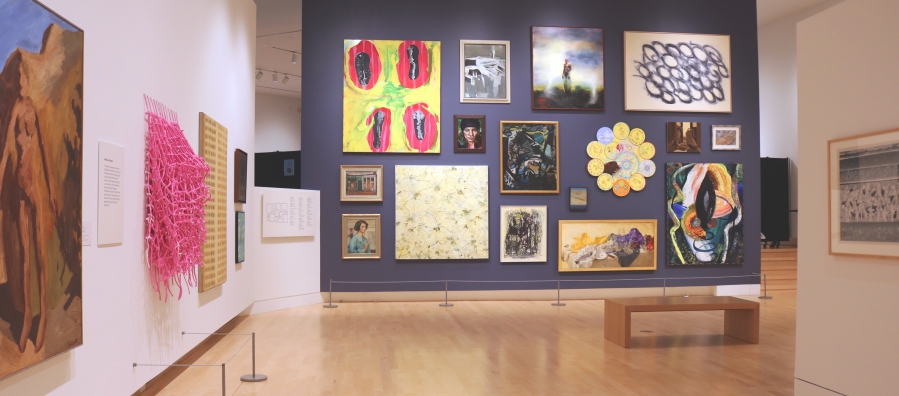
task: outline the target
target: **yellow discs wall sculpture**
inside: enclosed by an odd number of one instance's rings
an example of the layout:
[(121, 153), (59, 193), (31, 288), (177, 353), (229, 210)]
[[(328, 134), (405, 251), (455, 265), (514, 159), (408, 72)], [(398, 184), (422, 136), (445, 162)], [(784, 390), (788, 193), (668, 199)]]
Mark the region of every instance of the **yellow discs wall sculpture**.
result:
[(646, 184), (646, 178), (652, 176), (655, 172), (655, 165), (651, 159), (655, 154), (655, 146), (646, 140), (646, 132), (639, 128), (630, 128), (626, 123), (620, 122), (611, 127), (602, 127), (597, 131), (596, 140), (589, 143), (587, 149), (588, 154), (591, 159), (587, 165), (588, 174), (597, 177), (597, 187), (605, 192), (610, 190), (617, 196), (624, 197), (632, 191), (642, 191)]

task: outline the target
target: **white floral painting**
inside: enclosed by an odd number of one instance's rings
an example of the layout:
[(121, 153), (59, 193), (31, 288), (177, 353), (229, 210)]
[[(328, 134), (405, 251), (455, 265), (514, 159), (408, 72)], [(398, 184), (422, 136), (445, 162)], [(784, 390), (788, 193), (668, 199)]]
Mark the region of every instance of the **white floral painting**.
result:
[(396, 166), (395, 178), (396, 182), (396, 259), (489, 259), (488, 166)]

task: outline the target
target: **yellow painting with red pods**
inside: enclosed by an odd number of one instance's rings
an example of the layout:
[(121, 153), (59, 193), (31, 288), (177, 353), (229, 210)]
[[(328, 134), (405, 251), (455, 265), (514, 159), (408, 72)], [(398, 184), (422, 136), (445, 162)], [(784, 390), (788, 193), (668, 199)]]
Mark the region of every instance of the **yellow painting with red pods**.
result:
[(343, 152), (370, 153), (440, 153), (440, 41), (392, 40), (344, 40), (344, 71)]

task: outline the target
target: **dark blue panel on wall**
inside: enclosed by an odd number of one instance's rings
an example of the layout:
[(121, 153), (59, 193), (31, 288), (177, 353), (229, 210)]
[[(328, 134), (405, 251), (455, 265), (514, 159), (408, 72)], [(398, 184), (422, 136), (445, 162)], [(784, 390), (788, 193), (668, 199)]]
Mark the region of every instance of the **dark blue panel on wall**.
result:
[[(622, 279), (616, 282), (567, 284), (569, 288), (661, 286), (660, 280), (628, 281), (637, 278), (678, 278), (749, 275), (760, 271), (759, 89), (756, 8), (755, 0), (580, 0), (558, 1), (533, 0), (505, 1), (473, 0), (441, 1), (371, 0), (353, 1), (305, 2), (303, 7), (304, 131), (301, 142), (305, 150), (300, 169), (304, 189), (321, 190), (321, 286), (327, 291), (329, 280), (354, 281), (482, 280), (504, 281), (558, 279), (575, 280)], [(410, 40), (436, 40), (442, 42), (441, 155), (342, 154), (343, 39)], [(394, 165), (488, 165), (490, 169), (490, 260), (395, 261), (394, 256)], [(666, 32), (726, 34), (731, 36), (733, 112), (729, 114), (625, 112), (623, 86), (623, 34), (624, 30)], [(737, 162), (745, 164), (744, 189), (745, 262), (743, 266), (665, 267), (664, 251), (664, 167), (666, 162)], [(571, 26), (604, 28), (606, 103), (605, 111), (532, 111), (530, 95), (530, 26)], [(659, 268), (655, 271), (558, 273), (558, 219), (591, 219), (658, 219), (660, 227), (657, 249)], [(555, 195), (499, 195), (499, 120), (559, 121), (561, 194)], [(646, 130), (647, 140), (656, 146), (657, 173), (648, 179), (645, 189), (622, 198), (600, 191), (585, 168), (589, 159), (585, 149), (600, 127), (621, 121)], [(459, 104), (459, 43), (460, 39), (511, 40), (511, 104)], [(499, 263), (499, 205), (548, 205), (548, 263), (532, 264)], [(380, 213), (383, 223), (381, 260), (341, 260), (341, 213)], [(384, 164), (384, 201), (380, 203), (339, 202), (339, 166), (343, 164)], [(453, 154), (452, 114), (487, 114), (487, 154)], [(702, 123), (702, 152), (698, 154), (665, 153), (665, 126), (667, 121), (694, 121)], [(742, 151), (712, 151), (709, 127), (717, 124), (743, 126)], [(341, 285), (341, 291), (442, 290), (442, 284)], [(588, 212), (571, 212), (568, 206), (568, 187), (588, 187)], [(454, 285), (455, 289), (484, 290), (555, 287), (555, 284), (483, 284)], [(751, 279), (732, 278), (721, 280), (668, 280), (668, 286), (751, 283)]]

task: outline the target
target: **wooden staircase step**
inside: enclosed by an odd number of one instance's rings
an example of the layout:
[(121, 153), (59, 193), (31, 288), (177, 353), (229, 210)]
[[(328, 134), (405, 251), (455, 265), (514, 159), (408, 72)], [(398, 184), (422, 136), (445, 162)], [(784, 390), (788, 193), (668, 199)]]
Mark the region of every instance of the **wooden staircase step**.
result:
[(761, 264), (761, 271), (776, 270), (793, 269), (793, 270), (797, 269), (797, 261), (763, 261)]
[(767, 258), (770, 259), (797, 259), (798, 257), (797, 252), (785, 252), (769, 253), (763, 250), (761, 256), (763, 260)]
[(795, 281), (797, 278), (797, 270), (794, 269), (792, 270), (762, 271), (762, 274), (767, 276), (769, 283), (773, 280), (791, 280)]
[[(773, 280), (769, 277), (767, 284), (767, 288), (770, 292), (770, 290), (796, 290), (796, 285), (797, 283), (795, 279), (789, 280)], [(764, 288), (764, 284), (762, 287)]]

